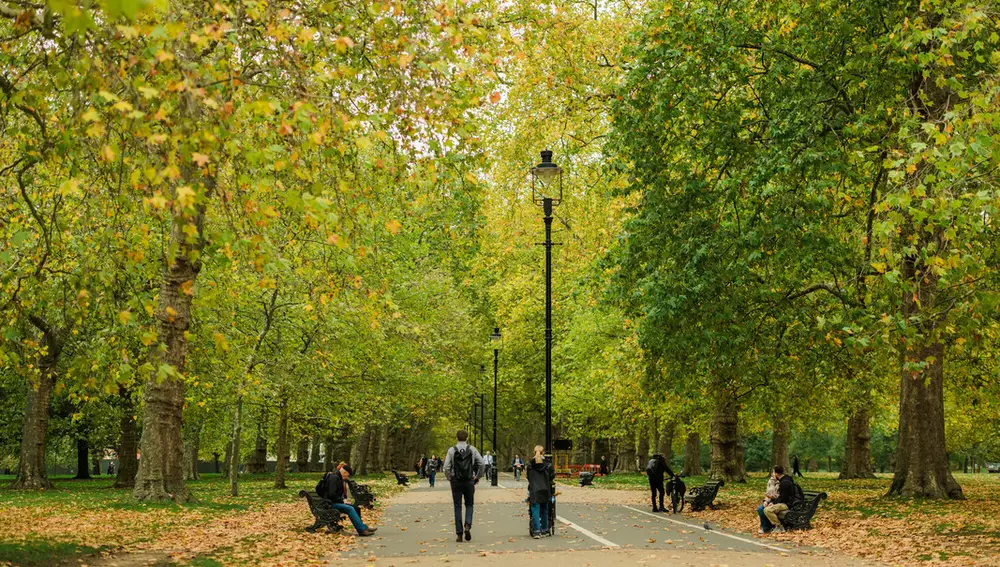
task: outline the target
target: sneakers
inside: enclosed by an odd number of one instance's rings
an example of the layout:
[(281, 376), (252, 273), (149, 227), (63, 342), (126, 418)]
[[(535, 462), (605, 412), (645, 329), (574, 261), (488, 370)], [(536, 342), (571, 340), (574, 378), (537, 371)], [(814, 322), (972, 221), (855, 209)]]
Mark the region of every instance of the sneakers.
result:
[(534, 533), (533, 535), (532, 533), (532, 538), (535, 539), (541, 539), (542, 536), (540, 534), (536, 533)]
[(471, 524), (465, 524), (464, 527), (464, 537), (465, 541), (471, 541), (472, 538), (471, 533)]
[(776, 533), (785, 533), (786, 531), (786, 529), (785, 528), (781, 526), (777, 526), (773, 531)]
[(459, 533), (461, 534), (457, 534), (457, 537), (456, 542), (462, 542), (463, 540), (463, 534)]

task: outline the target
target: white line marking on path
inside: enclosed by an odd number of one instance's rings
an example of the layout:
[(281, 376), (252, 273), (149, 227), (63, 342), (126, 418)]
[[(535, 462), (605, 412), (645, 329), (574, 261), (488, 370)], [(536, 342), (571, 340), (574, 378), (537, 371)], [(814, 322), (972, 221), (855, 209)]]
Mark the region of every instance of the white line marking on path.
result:
[(578, 525), (573, 523), (557, 514), (556, 519), (574, 529), (607, 547), (616, 548), (620, 547), (620, 546)]
[[(712, 529), (712, 533), (723, 536), (743, 542), (755, 545), (777, 551), (787, 553), (795, 553), (794, 551), (771, 545), (762, 543), (749, 539)], [(662, 520), (671, 522), (691, 528), (704, 530), (703, 526), (698, 526), (663, 516), (637, 509), (630, 506), (623, 506), (624, 508), (650, 516)]]

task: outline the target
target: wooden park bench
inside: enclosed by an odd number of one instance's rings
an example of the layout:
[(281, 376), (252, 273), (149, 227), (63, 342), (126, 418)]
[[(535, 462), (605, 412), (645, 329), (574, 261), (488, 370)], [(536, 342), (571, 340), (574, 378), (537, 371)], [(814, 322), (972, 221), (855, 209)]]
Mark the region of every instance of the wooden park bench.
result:
[(780, 512), (778, 515), (783, 527), (787, 530), (812, 529), (810, 521), (817, 511), (820, 501), (826, 499), (828, 495), (824, 492), (808, 491), (803, 491), (804, 500), (796, 503), (788, 511)]
[(408, 485), (408, 477), (404, 474), (400, 473), (394, 469), (392, 472), (394, 474), (397, 481), (397, 485), (401, 485), (406, 486)]
[(370, 509), (374, 509), (375, 496), (372, 494), (367, 485), (358, 484), (352, 480), (347, 480), (350, 492), (353, 496), (355, 505), (364, 507)]
[(315, 519), (314, 524), (305, 528), (307, 532), (314, 533), (318, 528), (326, 527), (329, 532), (337, 532), (342, 530), (341, 522), (342, 514), (338, 510), (334, 509), (331, 501), (327, 499), (319, 497), (315, 492), (308, 492), (304, 490), (299, 492), (299, 496), (305, 498)]
[(714, 508), (714, 501), (720, 487), (724, 486), (724, 481), (720, 480), (717, 481), (709, 480), (704, 485), (691, 488), (684, 497), (684, 501), (690, 504), (692, 511), (700, 511), (707, 507)]

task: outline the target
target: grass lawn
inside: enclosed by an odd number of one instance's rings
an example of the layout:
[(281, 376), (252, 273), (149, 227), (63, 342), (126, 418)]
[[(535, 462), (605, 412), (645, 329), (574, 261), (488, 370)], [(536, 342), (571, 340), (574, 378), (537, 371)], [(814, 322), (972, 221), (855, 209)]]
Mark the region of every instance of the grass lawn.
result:
[[(187, 482), (197, 501), (183, 505), (138, 503), (132, 500), (130, 490), (109, 488), (113, 481), (110, 477), (81, 481), (65, 477), (53, 477), (56, 489), (48, 491), (13, 491), (6, 488), (14, 477), (0, 476), (0, 566), (78, 565), (82, 563), (101, 563), (94, 558), (111, 554), (132, 553), (171, 558), (179, 564), (192, 566), (295, 563), (308, 564), (354, 544), (353, 530), (347, 529), (343, 534), (307, 533), (302, 529), (314, 521), (306, 504), (297, 494), (302, 489), (313, 490), (321, 473), (288, 474), (286, 481), (288, 488), (280, 490), (273, 489), (273, 475), (246, 475), (241, 477), (239, 497), (229, 497), (228, 479), (209, 473), (199, 480)], [(368, 484), (379, 498), (398, 491), (393, 478), (379, 477), (357, 477), (358, 482)], [(366, 521), (377, 521), (380, 510), (363, 513)]]
[[(828, 495), (813, 519), (813, 531), (763, 536), (778, 541), (793, 541), (806, 545), (823, 547), (895, 565), (997, 566), (1000, 562), (1000, 475), (955, 473), (956, 478), (964, 490), (966, 501), (914, 500), (884, 497), (891, 482), (891, 475), (879, 475), (877, 479), (844, 481), (836, 480), (836, 473), (810, 473), (804, 478), (795, 480), (806, 490), (825, 491)], [(764, 494), (767, 476), (763, 473), (755, 473), (743, 484), (728, 484), (720, 490), (717, 500), (718, 509), (692, 513), (692, 516), (718, 522), (725, 526), (749, 533), (756, 533), (759, 526), (756, 510)], [(595, 479), (595, 486), (615, 489), (649, 491), (645, 475), (635, 473), (623, 473)], [(684, 479), (689, 488), (705, 482), (705, 476)]]

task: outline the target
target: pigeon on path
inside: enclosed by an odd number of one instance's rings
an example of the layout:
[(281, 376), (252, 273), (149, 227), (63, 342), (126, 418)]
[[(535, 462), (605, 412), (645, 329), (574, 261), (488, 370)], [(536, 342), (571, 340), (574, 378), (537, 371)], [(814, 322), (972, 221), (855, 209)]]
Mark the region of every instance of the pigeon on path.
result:
[(703, 525), (704, 529), (707, 531), (712, 531), (712, 529), (710, 525), (706, 522)]

